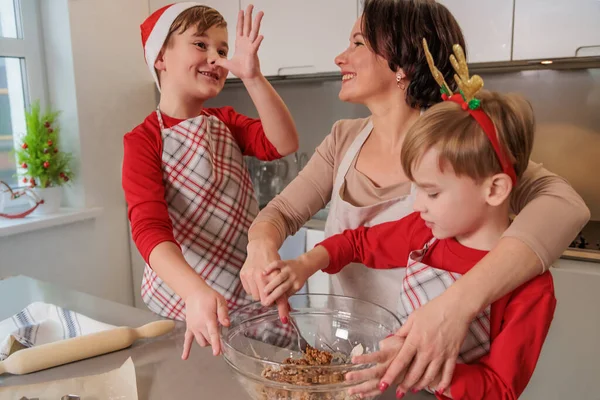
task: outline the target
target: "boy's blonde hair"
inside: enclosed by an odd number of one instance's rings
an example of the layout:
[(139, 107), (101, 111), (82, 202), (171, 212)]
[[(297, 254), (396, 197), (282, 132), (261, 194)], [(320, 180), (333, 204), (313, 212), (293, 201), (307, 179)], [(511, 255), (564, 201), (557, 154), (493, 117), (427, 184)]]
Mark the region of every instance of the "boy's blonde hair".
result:
[[(403, 143), (401, 158), (403, 170), (409, 179), (414, 180), (412, 170), (419, 163), (425, 153), (433, 147), (440, 152), (439, 164), (441, 171), (448, 162), (458, 176), (466, 175), (479, 182), (486, 178), (502, 172), (502, 168), (490, 141), (477, 121), (458, 104), (452, 101), (445, 101), (433, 106), (422, 115), (410, 129)], [(481, 110), (487, 114), (495, 126), (500, 146), (513, 166), (518, 180), (527, 167), (533, 146), (535, 125), (533, 110), (529, 102), (517, 94), (503, 94), (487, 91), (480, 91), (476, 97), (481, 100)]]
[(214, 26), (226, 28), (227, 24), (223, 16), (216, 9), (202, 5), (198, 5), (184, 10), (172, 23), (164, 43), (163, 48), (170, 45), (171, 39), (174, 34), (181, 34), (188, 30), (191, 27), (195, 27), (197, 35), (203, 35), (207, 30)]

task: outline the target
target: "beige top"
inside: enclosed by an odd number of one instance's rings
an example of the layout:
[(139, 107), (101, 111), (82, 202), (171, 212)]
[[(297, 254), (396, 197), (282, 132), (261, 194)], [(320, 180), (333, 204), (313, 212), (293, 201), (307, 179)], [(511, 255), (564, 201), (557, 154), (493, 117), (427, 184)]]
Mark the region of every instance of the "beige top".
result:
[[(539, 164), (531, 162), (524, 173), (511, 199), (512, 210), (517, 216), (504, 235), (517, 238), (529, 246), (540, 258), (545, 271), (558, 258), (580, 231), (590, 218), (590, 212), (582, 199), (569, 184), (566, 180), (548, 171)], [(331, 132), (317, 148), (315, 153), (305, 167), (289, 185), (259, 213), (253, 224), (260, 222), (270, 222), (276, 227), (282, 240), (298, 231), (312, 216), (330, 201), (335, 177), (340, 163), (348, 148), (367, 123), (368, 119), (338, 120), (334, 125)], [(410, 193), (410, 183), (394, 185), (391, 187), (379, 188), (367, 177), (355, 168), (356, 160), (354, 160), (352, 167), (346, 176), (343, 192), (345, 200), (357, 206), (365, 206)]]

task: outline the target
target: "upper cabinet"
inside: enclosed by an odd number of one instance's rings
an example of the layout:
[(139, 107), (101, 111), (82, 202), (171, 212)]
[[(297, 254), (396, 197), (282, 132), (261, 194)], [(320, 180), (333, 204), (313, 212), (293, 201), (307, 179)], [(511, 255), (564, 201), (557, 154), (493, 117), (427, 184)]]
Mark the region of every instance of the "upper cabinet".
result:
[(513, 0), (438, 0), (438, 2), (446, 6), (455, 17), (462, 29), (465, 38), (467, 50), (467, 62), (472, 63), (511, 61), (511, 52), (513, 21)]
[(241, 0), (241, 8), (245, 9), (248, 4), (254, 4), (256, 12), (261, 11), (265, 13), (261, 27), (261, 33), (264, 37), (259, 52), (262, 73), (266, 76), (274, 76), (331, 72), (339, 71), (333, 59), (348, 46), (350, 33), (357, 16), (357, 0), (311, 0), (293, 1), (271, 0)]
[(516, 0), (513, 58), (515, 60), (546, 59), (583, 56), (600, 56), (600, 1), (596, 0)]
[[(233, 53), (235, 45), (236, 29), (237, 20), (239, 9), (239, 0), (203, 0), (201, 4), (214, 8), (223, 16), (228, 26), (228, 42), (230, 50), (230, 57)], [(149, 0), (150, 10), (151, 13), (164, 6), (175, 3), (185, 2), (188, 0)], [(227, 78), (234, 78), (234, 76), (230, 73)]]

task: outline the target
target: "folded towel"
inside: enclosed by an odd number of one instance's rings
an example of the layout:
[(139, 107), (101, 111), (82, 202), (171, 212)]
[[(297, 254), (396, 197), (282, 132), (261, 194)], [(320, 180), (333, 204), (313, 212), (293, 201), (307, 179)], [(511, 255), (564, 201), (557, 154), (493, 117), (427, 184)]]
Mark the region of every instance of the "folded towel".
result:
[(54, 305), (41, 302), (34, 302), (12, 317), (0, 322), (0, 362), (14, 352), (24, 347), (31, 347), (115, 328), (115, 326), (99, 322), (80, 314)]

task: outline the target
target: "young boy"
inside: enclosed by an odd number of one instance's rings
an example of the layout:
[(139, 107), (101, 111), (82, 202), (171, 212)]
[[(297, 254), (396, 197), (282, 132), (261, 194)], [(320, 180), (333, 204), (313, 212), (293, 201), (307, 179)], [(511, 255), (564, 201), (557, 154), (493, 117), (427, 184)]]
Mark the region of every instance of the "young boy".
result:
[[(228, 60), (229, 47), (226, 22), (217, 10), (195, 3), (177, 3), (157, 10), (141, 26), (142, 40), (147, 64), (160, 92), (159, 108), (124, 137), (123, 183), (134, 240), (146, 263), (142, 286), (142, 298), (152, 311), (164, 317), (186, 321), (187, 327), (182, 358), (187, 359), (194, 337), (201, 346), (213, 345), (213, 354), (220, 354), (218, 323), (229, 325), (228, 309), (251, 303), (240, 282), (239, 273), (246, 256), (247, 230), (259, 210), (243, 156), (253, 156), (263, 160), (273, 160), (296, 151), (298, 144), (296, 128), (284, 103), (261, 73), (257, 52), (263, 37), (259, 35), (262, 12), (252, 21), (252, 6), (239, 13), (234, 56)], [(204, 102), (220, 94), (229, 70), (243, 81), (258, 111), (260, 119), (252, 119), (236, 113), (231, 107), (204, 108)]]
[[(403, 279), (398, 314), (403, 325), (413, 311), (442, 293), (495, 246), (509, 225), (509, 199), (511, 191), (527, 165), (533, 145), (534, 117), (529, 103), (517, 96), (486, 92), (475, 95), (484, 83), (478, 84), (479, 77), (460, 74), (458, 81), (462, 94), (452, 95), (442, 77), (441, 81), (446, 101), (432, 107), (412, 127), (404, 141), (401, 155), (403, 170), (418, 188), (414, 213), (400, 220), (371, 227), (349, 230), (328, 239), (296, 260), (274, 263), (267, 268), (266, 304), (297, 291), (313, 273), (321, 269), (328, 273), (337, 273), (350, 262), (359, 262), (376, 269), (407, 268)], [(551, 275), (547, 271), (495, 302), (472, 321), (455, 366), (453, 379), (449, 387), (435, 378), (429, 383), (420, 383), (412, 389), (434, 388), (437, 398), (470, 399), (515, 399), (522, 393), (532, 375), (553, 317), (556, 303)], [(383, 340), (380, 351), (353, 358), (355, 363), (378, 363), (374, 368), (348, 374), (347, 379), (364, 382), (350, 392), (369, 396), (378, 394), (397, 380), (400, 361), (397, 357), (404, 340), (399, 335)], [(458, 59), (464, 61), (461, 50), (455, 46)], [(467, 71), (453, 60), (457, 72)], [(397, 392), (398, 399), (405, 393)]]

